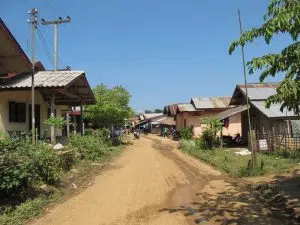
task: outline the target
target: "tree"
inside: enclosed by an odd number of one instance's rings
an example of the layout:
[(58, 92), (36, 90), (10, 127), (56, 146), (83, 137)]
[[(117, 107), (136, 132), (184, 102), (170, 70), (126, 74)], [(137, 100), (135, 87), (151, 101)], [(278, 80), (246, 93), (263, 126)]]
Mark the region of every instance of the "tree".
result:
[(217, 140), (217, 134), (222, 131), (223, 127), (223, 123), (220, 120), (220, 119), (214, 116), (210, 116), (210, 117), (201, 118), (201, 123), (205, 124), (206, 125), (202, 133), (202, 138), (205, 142), (207, 146), (209, 149), (212, 148), (214, 142), (215, 144)]
[(56, 135), (55, 137), (56, 132), (56, 128), (63, 128), (64, 124), (65, 126), (66, 121), (63, 117), (57, 116), (59, 117), (51, 117), (44, 121), (44, 124), (46, 124), (50, 126), (53, 126), (54, 128), (54, 136), (53, 138), (51, 134), (51, 140), (52, 144), (56, 144)]
[(128, 119), (133, 115), (133, 111), (129, 106), (129, 102), (131, 97), (130, 93), (124, 88), (121, 86), (117, 86), (110, 89), (103, 84), (96, 86), (93, 90), (96, 100), (96, 105), (86, 106), (86, 118), (99, 127), (104, 127), (109, 128), (113, 125), (119, 126), (124, 125), (126, 119)]
[(163, 110), (161, 109), (156, 109), (155, 108), (154, 113), (163, 113)]
[(144, 109), (146, 110), (144, 111), (146, 114), (151, 113), (153, 113), (153, 111), (148, 109)]
[(300, 26), (300, 0), (271, 0), (269, 4), (268, 9), (264, 17), (264, 22), (260, 27), (251, 29), (243, 33), (238, 40), (234, 41), (231, 45), (229, 51), (230, 55), (239, 46), (244, 46), (249, 43), (252, 43), (255, 39), (264, 38), (266, 44), (270, 44), (271, 40), (275, 35), (282, 34), (288, 34), (292, 39), (292, 44), (283, 49), (280, 53), (272, 54), (268, 54), (260, 57), (254, 58), (250, 61), (247, 64), (250, 74), (253, 74), (257, 70), (261, 72), (260, 77), (260, 82), (264, 81), (266, 77), (270, 76), (274, 77), (281, 72), (286, 76), (282, 81), (277, 89), (277, 93), (266, 100), (266, 107), (269, 108), (272, 103), (281, 103), (281, 112), (285, 108), (292, 110), (297, 114), (299, 114), (300, 93), (300, 44), (299, 40)]

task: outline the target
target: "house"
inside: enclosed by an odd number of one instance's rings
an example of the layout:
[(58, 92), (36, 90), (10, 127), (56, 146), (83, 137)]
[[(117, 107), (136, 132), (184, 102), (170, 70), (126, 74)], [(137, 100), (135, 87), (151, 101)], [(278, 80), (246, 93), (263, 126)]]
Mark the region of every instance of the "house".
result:
[[(280, 110), (281, 104), (272, 104), (268, 110), (265, 106), (265, 100), (272, 95), (276, 94), (276, 90), (279, 86), (279, 83), (250, 83), (252, 84), (242, 85), (237, 85), (235, 89), (229, 105), (233, 107), (224, 112), (218, 114), (219, 118), (225, 120), (229, 120), (229, 127), (231, 126), (231, 122), (238, 118), (240, 119), (241, 123), (240, 122), (241, 135), (247, 137), (249, 129), (248, 121), (246, 92), (246, 86), (248, 91), (249, 109), (250, 113), (251, 129), (256, 131), (257, 133), (264, 132), (270, 132), (270, 131), (278, 133), (289, 132), (287, 133), (299, 132), (298, 128), (299, 120), (300, 118), (291, 111), (288, 111), (286, 108), (283, 112)], [(238, 123), (233, 126), (238, 126)]]
[(151, 133), (159, 133), (160, 131), (160, 122), (166, 118), (168, 117), (162, 113), (144, 113), (146, 114), (141, 114), (136, 116), (135, 118), (139, 118), (134, 122), (133, 127), (140, 130), (146, 129), (148, 128)]
[(180, 104), (177, 105), (176, 119), (176, 125), (177, 131), (185, 127), (192, 127), (194, 132), (194, 136), (198, 137), (202, 132), (205, 125), (201, 122), (201, 118), (207, 117), (209, 116), (213, 116), (228, 109), (231, 97), (195, 97), (191, 99), (190, 103)]
[[(0, 110), (0, 132), (11, 134), (19, 134), (23, 132), (27, 134), (31, 131), (31, 87), (32, 71), (31, 73), (32, 64), (14, 37), (1, 19), (0, 20)], [(82, 105), (93, 104), (95, 99), (88, 82), (84, 71), (42, 71), (45, 69), (40, 62), (36, 62), (35, 65), (37, 71), (34, 75), (35, 83), (35, 122), (36, 128), (40, 137), (50, 137), (50, 128), (42, 122), (49, 118), (51, 105), (56, 116), (63, 116), (69, 118), (71, 110), (71, 106), (81, 106), (81, 122), (83, 117), (82, 110)], [(55, 136), (62, 136), (62, 130), (57, 128)], [(82, 130), (83, 132), (83, 125), (81, 124)]]

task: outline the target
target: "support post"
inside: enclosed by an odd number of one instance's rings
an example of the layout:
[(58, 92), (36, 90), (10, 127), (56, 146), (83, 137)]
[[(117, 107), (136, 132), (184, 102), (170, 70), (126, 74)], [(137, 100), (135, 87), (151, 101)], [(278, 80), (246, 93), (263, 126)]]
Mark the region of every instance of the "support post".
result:
[(37, 26), (37, 13), (38, 13), (37, 9), (33, 8), (29, 13), (31, 16), (29, 23), (31, 23), (32, 35), (32, 57), (31, 61), (32, 65), (32, 69), (31, 86), (31, 106), (32, 104), (31, 111), (32, 116), (31, 120), (32, 130), (31, 128), (32, 139), (32, 143), (35, 143), (35, 90), (34, 83), (35, 65), (35, 33)]
[(83, 102), (81, 99), (80, 108), (80, 124), (81, 122), (80, 127), (81, 135), (83, 136), (84, 135), (84, 131), (83, 116)]
[[(55, 116), (55, 95), (53, 92), (51, 100), (51, 118), (54, 118)], [(55, 127), (53, 126), (51, 126), (51, 144), (56, 144), (56, 140)]]
[(66, 114), (66, 119), (67, 133), (67, 138), (71, 137), (70, 136), (70, 116), (68, 111)]
[(73, 115), (73, 119), (74, 131), (73, 130), (75, 136), (77, 133), (77, 126), (76, 119), (76, 115)]
[(56, 23), (54, 23), (54, 71), (57, 71), (58, 67), (58, 24)]

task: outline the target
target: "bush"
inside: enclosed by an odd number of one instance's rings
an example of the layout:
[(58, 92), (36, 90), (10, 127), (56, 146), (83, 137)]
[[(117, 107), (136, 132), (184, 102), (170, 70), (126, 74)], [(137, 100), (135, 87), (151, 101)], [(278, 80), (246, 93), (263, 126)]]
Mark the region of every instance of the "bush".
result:
[(76, 152), (72, 150), (68, 151), (67, 151), (59, 155), (59, 164), (62, 169), (66, 172), (68, 171), (76, 164), (80, 161), (79, 154)]
[(70, 142), (71, 146), (76, 148), (82, 160), (83, 159), (93, 160), (93, 161), (102, 159), (111, 149), (110, 150), (111, 143), (109, 139), (108, 134), (106, 130), (95, 130), (95, 131), (90, 134), (92, 135), (82, 136), (72, 136)]
[(21, 199), (23, 195), (27, 195), (34, 190), (36, 185), (43, 183), (54, 185), (59, 183), (61, 179), (62, 171), (59, 165), (59, 158), (51, 148), (46, 145), (40, 143), (32, 145), (28, 141), (24, 140), (18, 142), (16, 148), (9, 151), (2, 151), (0, 154), (0, 195), (8, 198), (11, 196), (18, 195)]
[(202, 136), (201, 138), (197, 139), (196, 142), (197, 149), (202, 150), (206, 150), (210, 149), (209, 145), (207, 143), (203, 138)]
[(186, 140), (191, 140), (193, 136), (193, 128), (191, 127), (185, 127), (187, 128), (183, 128), (179, 131), (180, 135), (180, 138)]

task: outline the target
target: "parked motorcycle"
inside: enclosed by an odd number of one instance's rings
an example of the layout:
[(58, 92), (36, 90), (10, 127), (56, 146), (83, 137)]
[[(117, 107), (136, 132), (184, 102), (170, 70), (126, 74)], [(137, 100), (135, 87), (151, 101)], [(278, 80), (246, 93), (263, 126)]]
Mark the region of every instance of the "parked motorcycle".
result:
[(139, 139), (140, 138), (140, 134), (139, 131), (135, 130), (133, 133), (135, 139)]

